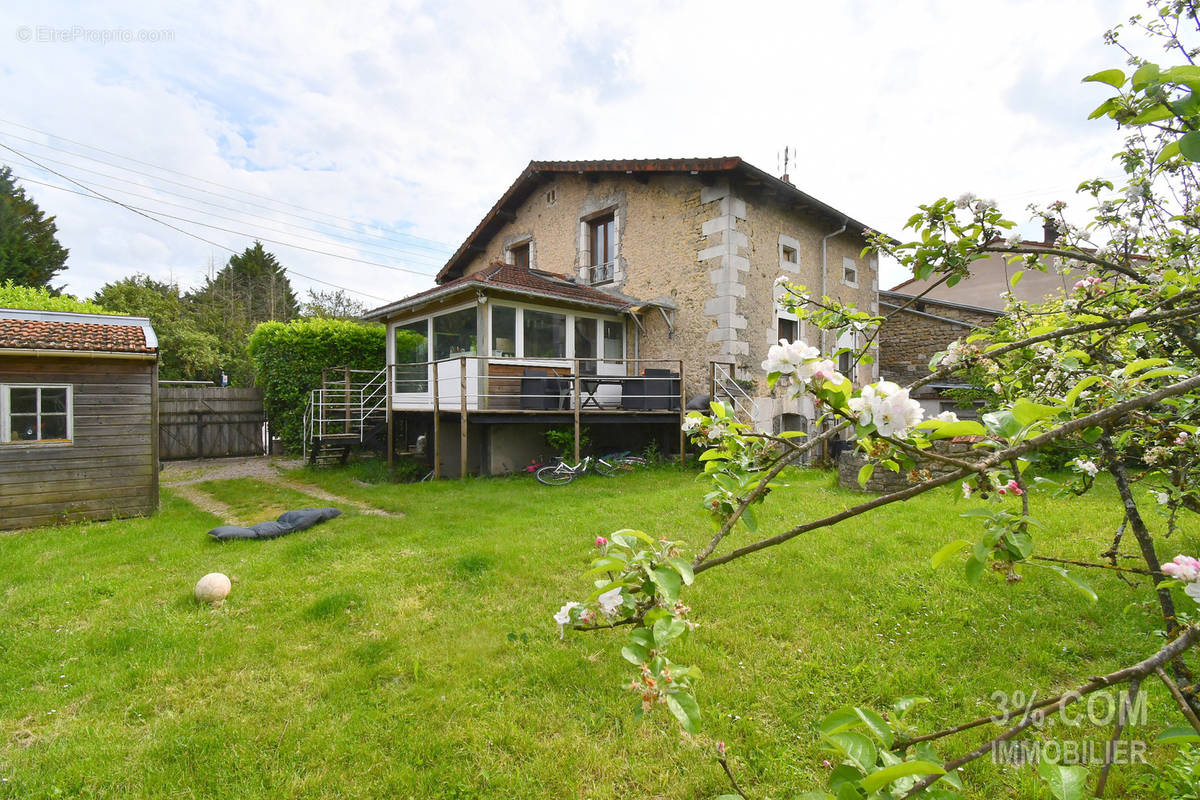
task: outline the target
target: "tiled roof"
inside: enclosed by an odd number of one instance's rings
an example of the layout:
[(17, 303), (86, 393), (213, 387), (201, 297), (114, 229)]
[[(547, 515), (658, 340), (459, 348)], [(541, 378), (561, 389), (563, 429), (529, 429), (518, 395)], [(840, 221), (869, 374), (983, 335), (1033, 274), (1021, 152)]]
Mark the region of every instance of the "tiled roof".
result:
[(861, 231), (868, 227), (800, 190), (790, 183), (763, 171), (736, 156), (712, 158), (632, 159), (563, 161), (531, 161), (470, 234), (437, 275), (438, 282), (445, 282), (459, 276), (468, 262), (470, 253), (481, 238), (486, 242), (507, 219), (506, 214), (515, 210), (537, 187), (541, 175), (571, 173), (581, 174), (612, 173), (646, 174), (651, 173), (664, 174), (737, 173), (746, 184), (766, 187), (783, 202), (846, 223), (849, 228)]
[(507, 290), (521, 294), (533, 295), (549, 299), (594, 306), (605, 306), (618, 310), (631, 304), (628, 298), (619, 298), (588, 286), (579, 285), (560, 275), (498, 262), (494, 262), (486, 268), (468, 276), (457, 278), (428, 290), (407, 297), (394, 303), (371, 310), (364, 315), (365, 319), (381, 319), (406, 308), (417, 305), (422, 301), (471, 289)]
[(127, 353), (154, 353), (156, 349), (148, 344), (143, 326), (89, 322), (68, 322), (6, 318), (0, 308), (0, 348)]

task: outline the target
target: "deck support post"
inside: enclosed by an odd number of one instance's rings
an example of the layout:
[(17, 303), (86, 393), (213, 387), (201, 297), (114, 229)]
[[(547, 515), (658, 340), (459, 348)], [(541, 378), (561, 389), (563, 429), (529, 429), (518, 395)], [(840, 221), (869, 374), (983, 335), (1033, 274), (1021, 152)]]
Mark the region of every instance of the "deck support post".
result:
[(573, 369), (573, 412), (574, 434), (574, 461), (577, 465), (581, 460), (581, 423), (580, 392), (580, 363), (579, 359), (575, 359)]
[(384, 377), (386, 384), (385, 396), (386, 402), (387, 440), (386, 438), (387, 455), (386, 459), (389, 479), (394, 478), (394, 422), (392, 369), (390, 365), (385, 364)]
[(441, 478), (440, 445), (440, 412), (438, 382), (438, 362), (433, 360), (432, 365), (433, 424), (433, 475), (435, 481)]
[(468, 422), (467, 399), (467, 357), (461, 357), (460, 363), (460, 479), (465, 479), (467, 475), (468, 445)]
[(679, 366), (679, 389), (680, 393), (679, 400), (679, 430), (680, 462), (681, 466), (686, 466), (686, 433), (683, 428), (683, 423), (686, 412), (684, 362), (680, 359)]

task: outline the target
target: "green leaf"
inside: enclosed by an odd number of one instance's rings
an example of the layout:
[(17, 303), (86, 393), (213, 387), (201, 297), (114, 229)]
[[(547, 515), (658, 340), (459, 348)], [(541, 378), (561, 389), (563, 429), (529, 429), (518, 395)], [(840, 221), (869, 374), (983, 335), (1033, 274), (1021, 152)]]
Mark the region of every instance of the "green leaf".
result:
[(650, 577), (653, 582), (658, 588), (663, 596), (669, 603), (673, 603), (677, 600), (681, 584), (681, 577), (679, 573), (673, 570), (660, 567), (653, 570)]
[(694, 734), (699, 733), (701, 720), (699, 707), (695, 699), (689, 694), (682, 692), (667, 693), (666, 704), (685, 731)]
[(1200, 735), (1190, 726), (1185, 726), (1182, 725), (1169, 727), (1160, 733), (1154, 740), (1156, 742), (1179, 744), (1193, 742), (1200, 742)]
[(660, 649), (667, 645), (673, 640), (683, 634), (687, 628), (686, 624), (681, 620), (670, 617), (665, 617), (657, 621), (653, 627), (653, 634), (656, 646)]
[(817, 726), (822, 734), (831, 734), (841, 732), (858, 726), (862, 722), (853, 707), (844, 707), (828, 714)]
[(1158, 155), (1155, 160), (1157, 163), (1161, 163), (1170, 159), (1179, 154), (1180, 150), (1180, 145), (1178, 139), (1165, 145)]
[(862, 466), (858, 472), (857, 476), (857, 480), (860, 487), (865, 488), (873, 475), (876, 466), (872, 463), (867, 463)]
[[(956, 422), (948, 422), (929, 426), (932, 431), (929, 438), (934, 440), (964, 436), (979, 436), (986, 435), (987, 431), (979, 422), (972, 420), (960, 420)], [(924, 427), (925, 423), (922, 423), (920, 427)], [(936, 423), (941, 421), (931, 420)]]
[(999, 411), (983, 414), (982, 420), (988, 431), (997, 436), (1005, 438), (1012, 437), (1021, 431), (1022, 424), (1016, 420), (1011, 411)]
[(870, 739), (861, 734), (850, 732), (842, 732), (825, 735), (825, 739), (832, 745), (836, 751), (865, 773), (873, 769), (877, 758), (877, 749)]
[(952, 542), (944, 546), (932, 557), (931, 561), (932, 567), (936, 569), (949, 558), (965, 548), (971, 546), (971, 542), (959, 539)]
[(1081, 433), (1081, 437), (1085, 442), (1094, 443), (1100, 439), (1104, 432), (1103, 428), (1096, 426), (1092, 426), (1087, 428)]
[(621, 656), (634, 665), (639, 665), (648, 661), (649, 655), (645, 649), (636, 645), (627, 645), (621, 648)]
[(1126, 79), (1123, 70), (1113, 68), (1101, 71), (1088, 76), (1082, 79), (1082, 82), (1097, 82), (1104, 83), (1119, 89), (1124, 85)]
[(1011, 287), (1015, 288), (1022, 279), (1024, 274), (1024, 271), (1018, 271), (1013, 274), (1009, 281)]
[(1200, 162), (1200, 131), (1191, 131), (1180, 138), (1179, 143), (1180, 154), (1189, 161), (1196, 162)]
[(680, 575), (685, 585), (692, 585), (694, 578), (694, 572), (690, 563), (684, 559), (677, 557), (671, 557), (666, 560)]
[(1012, 409), (1013, 417), (1024, 427), (1043, 419), (1059, 415), (1064, 409), (1059, 406), (1050, 406), (1036, 403), (1024, 398), (1018, 398)]
[(880, 770), (872, 773), (862, 780), (860, 786), (869, 794), (878, 790), (900, 778), (915, 775), (944, 775), (947, 771), (942, 767), (929, 761), (906, 761)]
[(978, 585), (983, 574), (986, 568), (986, 562), (980, 559), (974, 553), (967, 561), (965, 567), (966, 576), (969, 582), (973, 585)]
[(1131, 78), (1132, 86), (1135, 90), (1139, 90), (1158, 80), (1160, 75), (1160, 69), (1157, 64), (1151, 63), (1144, 63), (1135, 72)]
[(869, 709), (856, 708), (854, 710), (856, 714), (885, 748), (890, 748), (894, 740), (893, 732), (887, 722), (877, 713)]
[(1165, 358), (1147, 358), (1133, 361), (1126, 366), (1123, 371), (1124, 375), (1129, 376), (1149, 368), (1163, 366), (1171, 363), (1169, 359)]
[(1098, 375), (1089, 375), (1078, 382), (1067, 394), (1064, 401), (1067, 407), (1073, 407), (1081, 392), (1090, 386), (1103, 380), (1103, 377)]
[(743, 511), (740, 519), (751, 533), (757, 532), (758, 526), (757, 519), (751, 506), (747, 506)]
[(1083, 800), (1086, 796), (1087, 769), (1081, 766), (1064, 766), (1046, 761), (1041, 761), (1038, 766), (1038, 773), (1046, 782), (1050, 791), (1057, 800)]

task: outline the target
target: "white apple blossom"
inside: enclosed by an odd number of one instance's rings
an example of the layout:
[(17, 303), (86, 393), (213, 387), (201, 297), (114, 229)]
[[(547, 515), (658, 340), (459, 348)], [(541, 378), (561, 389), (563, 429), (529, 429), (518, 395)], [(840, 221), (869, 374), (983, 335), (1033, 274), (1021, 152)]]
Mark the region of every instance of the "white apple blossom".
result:
[(618, 586), (600, 595), (597, 599), (600, 610), (607, 616), (611, 616), (615, 615), (622, 605), (621, 588)]
[(848, 405), (861, 425), (874, 424), (881, 436), (903, 436), (923, 418), (924, 410), (918, 402), (910, 398), (907, 389), (903, 389), (893, 382), (884, 380), (864, 387), (859, 396), (849, 400)]
[(939, 413), (935, 418), (937, 420), (950, 423), (958, 422), (959, 420), (956, 413), (950, 410)]
[(690, 414), (686, 416), (681, 424), (681, 429), (685, 432), (689, 433), (699, 428), (702, 422), (702, 418), (698, 415)]
[(1099, 468), (1094, 462), (1084, 459), (1076, 459), (1073, 463), (1074, 468), (1092, 477), (1096, 476), (1098, 474)]
[(1148, 312), (1147, 308), (1143, 307), (1139, 307), (1132, 310), (1129, 315), (1130, 318), (1138, 318), (1147, 314)]
[(767, 359), (762, 362), (762, 369), (768, 373), (778, 373), (782, 375), (792, 375), (804, 361), (818, 358), (819, 354), (818, 350), (802, 341), (789, 342), (785, 339), (780, 339), (779, 344), (770, 346)]
[(564, 634), (564, 627), (571, 622), (570, 615), (571, 610), (583, 606), (580, 603), (572, 601), (564, 604), (560, 610), (552, 617), (558, 626), (561, 639)]

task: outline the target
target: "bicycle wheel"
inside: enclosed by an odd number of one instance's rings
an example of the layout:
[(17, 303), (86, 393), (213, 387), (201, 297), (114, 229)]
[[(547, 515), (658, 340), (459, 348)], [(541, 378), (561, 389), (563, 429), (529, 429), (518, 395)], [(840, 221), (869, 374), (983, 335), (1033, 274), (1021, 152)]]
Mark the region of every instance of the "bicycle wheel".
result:
[(543, 484), (552, 486), (565, 485), (571, 483), (576, 476), (576, 473), (560, 465), (547, 465), (538, 469), (535, 474), (536, 479)]
[(633, 471), (635, 464), (630, 459), (622, 458), (609, 461), (599, 458), (595, 463), (594, 468), (597, 473), (605, 477), (622, 474)]

